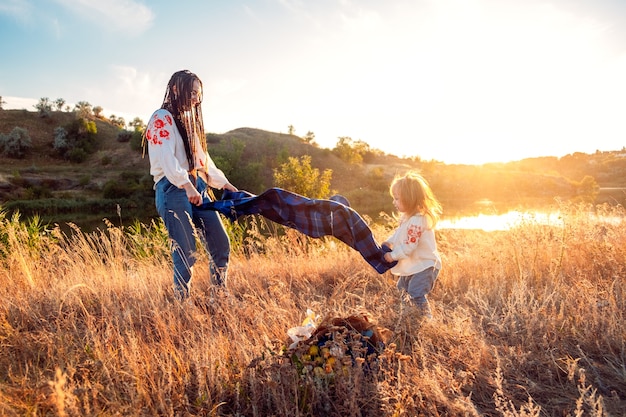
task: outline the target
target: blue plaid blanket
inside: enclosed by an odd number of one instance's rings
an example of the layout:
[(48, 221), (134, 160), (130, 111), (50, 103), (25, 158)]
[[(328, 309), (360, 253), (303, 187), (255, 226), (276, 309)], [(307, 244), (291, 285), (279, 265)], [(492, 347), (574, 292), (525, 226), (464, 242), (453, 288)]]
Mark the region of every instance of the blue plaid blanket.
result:
[(331, 235), (359, 252), (366, 261), (380, 274), (385, 272), (394, 266), (396, 262), (389, 263), (384, 260), (384, 254), (391, 250), (378, 244), (374, 238), (370, 228), (359, 214), (349, 206), (346, 199), (340, 196), (331, 197), (331, 199), (310, 199), (301, 195), (279, 188), (270, 188), (258, 196), (245, 191), (231, 192), (225, 189), (221, 199), (216, 201), (205, 201), (199, 208), (218, 211), (232, 222), (236, 221), (240, 216), (258, 214), (272, 221), (297, 230), (308, 236), (316, 238)]

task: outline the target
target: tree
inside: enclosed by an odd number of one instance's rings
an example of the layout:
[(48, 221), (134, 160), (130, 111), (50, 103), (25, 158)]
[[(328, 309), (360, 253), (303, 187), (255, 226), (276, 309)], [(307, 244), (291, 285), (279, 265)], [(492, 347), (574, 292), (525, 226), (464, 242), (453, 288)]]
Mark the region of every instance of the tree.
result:
[(92, 114), (92, 105), (89, 103), (85, 101), (79, 101), (79, 102), (75, 104), (74, 110), (77, 114), (77, 117), (85, 119), (90, 117)]
[(48, 97), (42, 97), (36, 105), (34, 105), (35, 109), (38, 110), (40, 118), (41, 117), (49, 117), (52, 110), (52, 104), (49, 99)]
[(93, 108), (93, 113), (96, 118), (101, 118), (101, 114), (103, 110), (104, 109), (100, 106), (96, 106), (94, 107)]
[(122, 117), (118, 117), (113, 114), (109, 117), (109, 121), (114, 125), (121, 129), (122, 129), (125, 127), (126, 123), (124, 118)]
[(65, 106), (66, 102), (63, 98), (57, 98), (54, 102), (55, 108), (56, 106), (57, 111), (62, 111), (63, 107)]
[(290, 135), (294, 135), (295, 133), (295, 129), (293, 125), (289, 125), (288, 128), (288, 134)]
[(142, 132), (144, 131), (146, 126), (142, 119), (138, 117), (135, 117), (132, 121), (128, 123), (129, 127), (133, 127), (133, 130)]
[(597, 197), (599, 193), (600, 188), (598, 184), (595, 179), (591, 176), (585, 175), (581, 181), (577, 185), (577, 193), (579, 198), (583, 201), (592, 203)]
[(311, 155), (304, 155), (299, 158), (289, 157), (287, 162), (283, 164), (278, 168), (274, 170), (274, 180), (275, 186), (283, 188), (310, 198), (328, 198), (330, 194), (330, 184), (332, 176), (332, 169), (327, 169), (320, 175), (319, 169), (311, 167)]
[(3, 110), (3, 105), (6, 104), (7, 104), (3, 99), (1, 95), (0, 97), (0, 110)]
[(337, 143), (335, 147), (332, 151), (338, 155), (342, 160), (351, 164), (360, 164), (363, 160), (364, 149), (361, 144), (365, 142), (359, 141), (355, 142), (349, 137), (339, 137)]
[(307, 143), (312, 145), (315, 144), (315, 135), (312, 131), (308, 131), (306, 135), (303, 138), (303, 140)]

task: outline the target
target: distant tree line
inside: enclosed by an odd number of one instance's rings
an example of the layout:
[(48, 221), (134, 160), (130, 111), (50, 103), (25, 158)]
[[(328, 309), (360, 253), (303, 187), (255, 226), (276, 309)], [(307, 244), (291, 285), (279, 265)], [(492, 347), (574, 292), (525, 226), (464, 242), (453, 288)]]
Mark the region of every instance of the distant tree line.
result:
[[(374, 216), (385, 210), (392, 210), (388, 188), (391, 179), (384, 167), (391, 163), (420, 171), (428, 180), (446, 209), (456, 211), (480, 201), (489, 201), (510, 207), (561, 200), (594, 202), (599, 192), (599, 182), (622, 184), (626, 174), (626, 157), (618, 152), (609, 153), (601, 152), (591, 155), (577, 153), (560, 158), (550, 157), (529, 159), (505, 164), (465, 165), (449, 165), (436, 161), (423, 161), (418, 158), (399, 158), (370, 147), (367, 143), (345, 136), (339, 137), (333, 149), (319, 149), (314, 141), (315, 135), (311, 130), (302, 138), (295, 136), (295, 129), (291, 124), (288, 129), (290, 137), (286, 139), (280, 134), (268, 134), (267, 138), (248, 132), (229, 135), (206, 134), (211, 156), (232, 182), (242, 189), (257, 192), (272, 186), (282, 187), (312, 198), (327, 198), (336, 191), (331, 189), (331, 184), (341, 184), (343, 193), (361, 212)], [(103, 118), (101, 108), (81, 100), (74, 107), (75, 119), (54, 129), (51, 145), (56, 157), (75, 163), (83, 162), (98, 149), (99, 140), (96, 118), (118, 127), (116, 142), (128, 143), (131, 149), (141, 150), (145, 124), (137, 117), (127, 124), (124, 120), (113, 115), (108, 119)], [(150, 198), (152, 185), (144, 172), (140, 175), (127, 174), (104, 185), (103, 192), (107, 198)], [(25, 158), (32, 149), (32, 141), (26, 129), (16, 126), (9, 134), (0, 134), (0, 153), (11, 158)], [(43, 97), (36, 106), (41, 117), (49, 117), (53, 109), (67, 108), (64, 100), (58, 99), (53, 102)], [(334, 179), (335, 172), (328, 165), (330, 156), (341, 174)], [(255, 135), (254, 140), (246, 140), (246, 134)]]

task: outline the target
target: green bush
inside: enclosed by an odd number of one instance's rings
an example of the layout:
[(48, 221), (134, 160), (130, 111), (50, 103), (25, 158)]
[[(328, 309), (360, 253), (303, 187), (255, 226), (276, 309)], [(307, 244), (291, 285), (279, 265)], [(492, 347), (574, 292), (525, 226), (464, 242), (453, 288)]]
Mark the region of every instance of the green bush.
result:
[(53, 133), (54, 137), (53, 144), (53, 149), (61, 155), (66, 155), (64, 154), (70, 150), (70, 144), (68, 140), (68, 133), (66, 129), (60, 126), (55, 128)]
[(127, 130), (120, 130), (118, 133), (116, 138), (117, 142), (125, 143), (130, 141), (132, 137), (132, 132)]
[(287, 189), (310, 198), (328, 198), (330, 195), (330, 184), (332, 176), (332, 169), (326, 169), (321, 175), (318, 169), (311, 166), (311, 155), (304, 155), (300, 158), (289, 157), (287, 162), (283, 164), (277, 169), (274, 170), (274, 181), (276, 186)]
[(27, 153), (32, 147), (32, 142), (28, 132), (26, 129), (19, 127), (15, 127), (8, 135), (0, 134), (0, 151), (5, 155), (11, 158), (16, 158), (20, 159), (25, 157)]
[(132, 134), (130, 139), (130, 143), (129, 144), (131, 149), (137, 151), (142, 150), (143, 137), (143, 133), (141, 131), (135, 130)]
[(143, 202), (149, 199), (152, 200), (153, 194), (153, 184), (152, 177), (148, 174), (136, 172), (122, 172), (117, 179), (108, 180), (103, 187), (103, 198), (108, 199), (131, 199), (137, 202)]
[(31, 186), (33, 187), (26, 188), (24, 198), (30, 200), (39, 199), (43, 199), (52, 197), (52, 193), (48, 187), (42, 186)]
[(53, 147), (58, 153), (62, 157), (76, 163), (84, 162), (90, 154), (94, 153), (97, 149), (97, 127), (95, 122), (80, 118), (74, 120), (63, 127), (57, 127), (54, 131), (54, 140)]
[(81, 163), (85, 161), (88, 157), (88, 153), (83, 149), (81, 148), (73, 148), (68, 154), (67, 156), (70, 161), (76, 163)]
[(136, 188), (131, 184), (125, 182), (121, 182), (117, 180), (110, 180), (105, 183), (103, 190), (103, 197), (107, 199), (126, 198), (130, 198), (133, 194)]

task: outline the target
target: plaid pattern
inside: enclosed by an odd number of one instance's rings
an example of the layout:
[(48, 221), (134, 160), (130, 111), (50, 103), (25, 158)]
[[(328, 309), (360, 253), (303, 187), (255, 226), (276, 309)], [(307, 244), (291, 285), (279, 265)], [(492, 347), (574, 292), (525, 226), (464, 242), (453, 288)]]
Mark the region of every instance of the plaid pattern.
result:
[[(361, 216), (354, 210), (348, 206), (338, 201), (321, 199), (310, 199), (298, 194), (278, 188), (270, 188), (258, 196), (244, 191), (232, 192), (225, 190), (221, 200), (203, 203), (201, 208), (220, 212), (232, 222), (241, 216), (246, 215), (258, 214), (272, 221), (297, 230), (311, 237), (317, 238), (329, 235), (333, 236), (359, 252), (366, 261), (380, 274), (385, 272), (394, 266), (397, 262), (388, 263), (384, 259), (384, 254), (390, 250), (386, 247), (381, 247), (375, 240), (370, 229)], [(337, 196), (338, 200), (347, 202), (343, 197)]]

